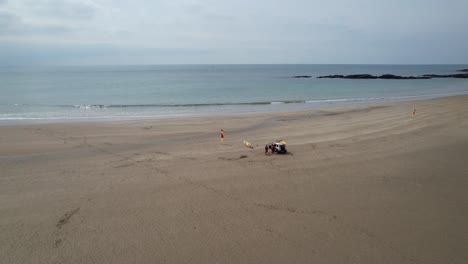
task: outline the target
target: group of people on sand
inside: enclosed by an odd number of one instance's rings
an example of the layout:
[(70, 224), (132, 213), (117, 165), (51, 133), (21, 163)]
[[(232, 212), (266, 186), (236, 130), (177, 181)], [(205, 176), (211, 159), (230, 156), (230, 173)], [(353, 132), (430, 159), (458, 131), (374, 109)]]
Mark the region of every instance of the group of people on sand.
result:
[(271, 154), (274, 154), (276, 150), (276, 145), (271, 143), (267, 144), (265, 146), (265, 155), (268, 155), (268, 151), (271, 150)]
[(284, 140), (280, 139), (281, 140), (277, 140), (271, 143), (269, 143), (265, 145), (265, 155), (269, 155), (269, 151), (271, 151), (271, 154), (276, 154), (274, 153), (281, 154), (287, 154), (286, 143)]

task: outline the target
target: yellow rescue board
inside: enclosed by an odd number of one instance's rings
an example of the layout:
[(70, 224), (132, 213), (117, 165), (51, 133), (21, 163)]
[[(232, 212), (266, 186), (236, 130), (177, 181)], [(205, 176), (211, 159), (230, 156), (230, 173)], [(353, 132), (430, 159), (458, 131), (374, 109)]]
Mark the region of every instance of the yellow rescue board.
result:
[(253, 148), (250, 142), (246, 141), (243, 142), (246, 147)]

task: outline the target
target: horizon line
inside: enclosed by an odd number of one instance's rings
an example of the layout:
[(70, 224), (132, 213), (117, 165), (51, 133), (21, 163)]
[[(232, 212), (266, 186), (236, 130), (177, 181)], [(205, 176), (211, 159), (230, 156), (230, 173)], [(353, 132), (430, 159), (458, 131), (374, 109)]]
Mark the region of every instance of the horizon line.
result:
[(96, 67), (135, 66), (180, 66), (191, 65), (195, 66), (226, 65), (289, 65), (372, 65), (381, 66), (385, 65), (392, 66), (390, 65), (407, 66), (418, 66), (441, 65), (468, 65), (468, 63), (163, 63), (159, 64), (155, 63), (149, 64), (80, 64), (75, 65), (71, 64), (30, 64), (26, 65), (20, 64), (4, 65), (0, 65), (0, 68), (11, 67)]

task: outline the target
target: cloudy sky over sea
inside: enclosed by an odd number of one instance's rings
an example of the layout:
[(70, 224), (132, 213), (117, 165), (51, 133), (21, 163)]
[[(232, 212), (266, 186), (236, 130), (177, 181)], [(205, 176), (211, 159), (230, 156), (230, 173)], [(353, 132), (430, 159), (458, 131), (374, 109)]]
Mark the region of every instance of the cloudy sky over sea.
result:
[(370, 0), (309, 1), (305, 0), (277, 1), (258, 0), (254, 1), (241, 0), (233, 1), (205, 0), (194, 1), (174, 0), (169, 1), (121, 0), (0, 0), (0, 65), (83, 65), (106, 64), (152, 64), (271, 63), (304, 63), (321, 64), (325, 63), (430, 64), (436, 63), (459, 64), (468, 63), (468, 14), (468, 0), (396, 0), (392, 1)]

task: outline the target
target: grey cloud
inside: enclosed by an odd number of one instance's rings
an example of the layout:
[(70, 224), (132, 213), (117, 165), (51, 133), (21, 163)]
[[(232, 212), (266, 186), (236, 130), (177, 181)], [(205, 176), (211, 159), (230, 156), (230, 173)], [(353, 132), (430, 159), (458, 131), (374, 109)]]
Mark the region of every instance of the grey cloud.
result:
[(191, 4), (184, 8), (190, 13), (194, 13), (197, 14), (201, 12), (203, 10), (203, 6), (200, 4)]
[[(62, 35), (68, 33), (74, 32), (78, 29), (73, 24), (66, 21), (69, 18), (80, 19), (91, 18), (95, 14), (97, 7), (92, 5), (93, 2), (87, 1), (80, 2), (69, 0), (62, 1), (56, 0), (47, 1), (46, 0), (26, 1), (12, 10), (10, 2), (6, 6), (8, 11), (0, 11), (0, 36), (11, 36), (20, 37), (24, 39), (37, 36), (51, 36)], [(5, 3), (7, 0), (0, 0)], [(47, 19), (41, 19), (41, 16)]]
[(0, 12), (0, 33), (14, 28), (19, 24), (21, 23), (19, 17), (11, 13), (7, 12)]
[(1, 11), (0, 12), (0, 26), (5, 25), (9, 23), (10, 23), (16, 19), (17, 19), (17, 16), (9, 12)]
[(192, 5), (185, 6), (184, 9), (189, 15), (194, 15), (195, 17), (199, 17), (203, 19), (214, 21), (234, 21), (235, 17), (231, 15), (226, 14), (219, 12), (215, 12), (211, 10), (205, 6), (200, 4), (190, 4)]
[(212, 13), (208, 13), (203, 15), (203, 18), (210, 20), (217, 21), (234, 21), (237, 19), (234, 16), (222, 14)]
[[(410, 2), (406, 1), (363, 0), (349, 1), (345, 0), (327, 1), (311, 0), (275, 1), (261, 0), (257, 1), (175, 0), (170, 1), (158, 0), (154, 1), (142, 0), (0, 0), (0, 38), (20, 44), (31, 44), (30, 50), (37, 45), (45, 45), (32, 54), (25, 49), (15, 54), (27, 54), (22, 57), (26, 63), (29, 58), (41, 59), (43, 53), (48, 58), (55, 56), (57, 60), (78, 61), (84, 57), (92, 64), (93, 60), (113, 62), (113, 57), (119, 57), (124, 64), (127, 57), (135, 61), (161, 63), (325, 63), (408, 63), (429, 62), (446, 63), (468, 61), (468, 53), (464, 52), (468, 43), (468, 16), (464, 15), (468, 7), (468, 0), (434, 1), (415, 0)], [(125, 46), (130, 48), (123, 48), (71, 46), (61, 49), (56, 47), (61, 43), (86, 45), (105, 44), (114, 47)], [(211, 52), (202, 52), (198, 49), (207, 49)], [(144, 49), (152, 46), (156, 49)], [(177, 49), (172, 51), (163, 48)]]
[(20, 17), (11, 13), (7, 12), (0, 12), (0, 35), (16, 36), (25, 35), (29, 36), (38, 35), (53, 35), (65, 33), (70, 31), (70, 29), (64, 26), (60, 25), (31, 25), (23, 23)]
[(97, 11), (97, 6), (90, 1), (61, 0), (57, 0), (39, 1), (31, 1), (28, 6), (32, 12), (38, 15), (50, 17), (55, 18), (87, 19), (94, 17)]

